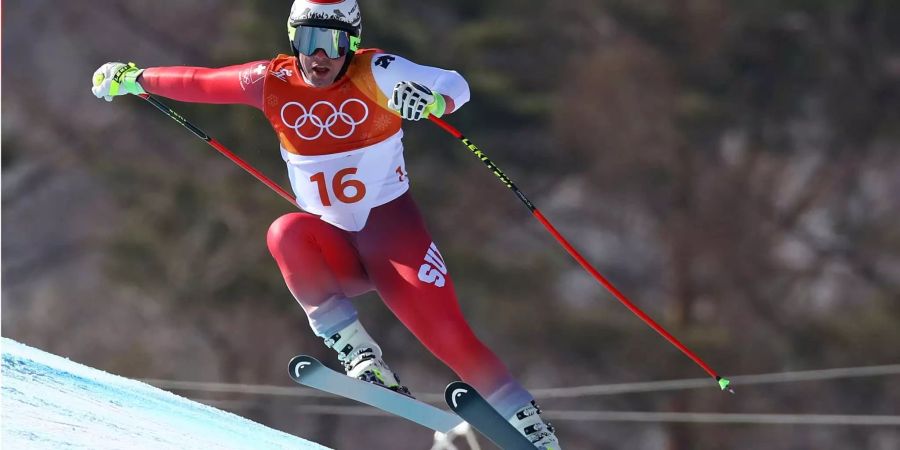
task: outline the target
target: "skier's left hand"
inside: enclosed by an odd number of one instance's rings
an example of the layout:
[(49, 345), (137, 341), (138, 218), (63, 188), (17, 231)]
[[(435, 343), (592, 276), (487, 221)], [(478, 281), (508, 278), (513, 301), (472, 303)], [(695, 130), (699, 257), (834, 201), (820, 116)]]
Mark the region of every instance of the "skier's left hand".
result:
[(392, 97), (388, 103), (388, 107), (399, 112), (403, 119), (416, 121), (433, 115), (440, 118), (444, 113), (446, 109), (446, 101), (441, 94), (434, 92), (424, 85), (410, 81), (402, 81), (397, 83), (394, 89)]

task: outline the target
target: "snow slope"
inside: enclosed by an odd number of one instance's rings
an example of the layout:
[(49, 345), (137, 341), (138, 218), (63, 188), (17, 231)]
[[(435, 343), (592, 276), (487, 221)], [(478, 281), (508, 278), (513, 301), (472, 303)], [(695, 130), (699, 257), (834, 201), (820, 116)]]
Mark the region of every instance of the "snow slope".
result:
[(4, 449), (180, 449), (327, 449), (322, 446), (264, 426), (240, 417), (178, 396), (140, 382), (103, 372), (27, 346), (2, 337), (2, 439), (0, 445)]

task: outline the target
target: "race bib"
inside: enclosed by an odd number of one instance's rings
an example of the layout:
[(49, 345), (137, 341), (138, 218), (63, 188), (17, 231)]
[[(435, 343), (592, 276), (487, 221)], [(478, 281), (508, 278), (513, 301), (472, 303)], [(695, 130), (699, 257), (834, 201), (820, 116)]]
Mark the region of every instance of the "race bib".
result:
[(408, 190), (409, 185), (406, 173), (401, 144), (402, 131), (383, 142), (357, 150), (331, 155), (309, 156), (298, 155), (282, 150), (282, 156), (287, 164), (290, 180), (299, 205), (305, 210), (342, 229), (358, 232), (364, 225), (371, 209), (395, 199)]

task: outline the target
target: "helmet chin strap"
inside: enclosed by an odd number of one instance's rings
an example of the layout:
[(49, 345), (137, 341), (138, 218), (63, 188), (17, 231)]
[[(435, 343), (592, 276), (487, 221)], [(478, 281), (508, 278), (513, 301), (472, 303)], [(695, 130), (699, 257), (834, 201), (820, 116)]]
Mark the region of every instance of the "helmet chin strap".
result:
[(347, 71), (354, 56), (355, 52), (352, 51), (347, 53), (344, 63), (338, 74), (335, 78), (336, 83)]

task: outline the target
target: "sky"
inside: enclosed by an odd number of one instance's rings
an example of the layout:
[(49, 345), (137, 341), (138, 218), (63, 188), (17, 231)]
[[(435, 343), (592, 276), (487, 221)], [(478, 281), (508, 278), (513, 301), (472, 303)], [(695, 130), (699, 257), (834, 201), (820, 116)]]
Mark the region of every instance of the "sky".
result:
[(2, 338), (2, 427), (0, 446), (5, 449), (51, 450), (80, 449), (180, 449), (326, 449), (328, 448), (264, 426), (233, 414), (198, 403), (140, 382), (104, 372), (28, 346), (6, 338)]

